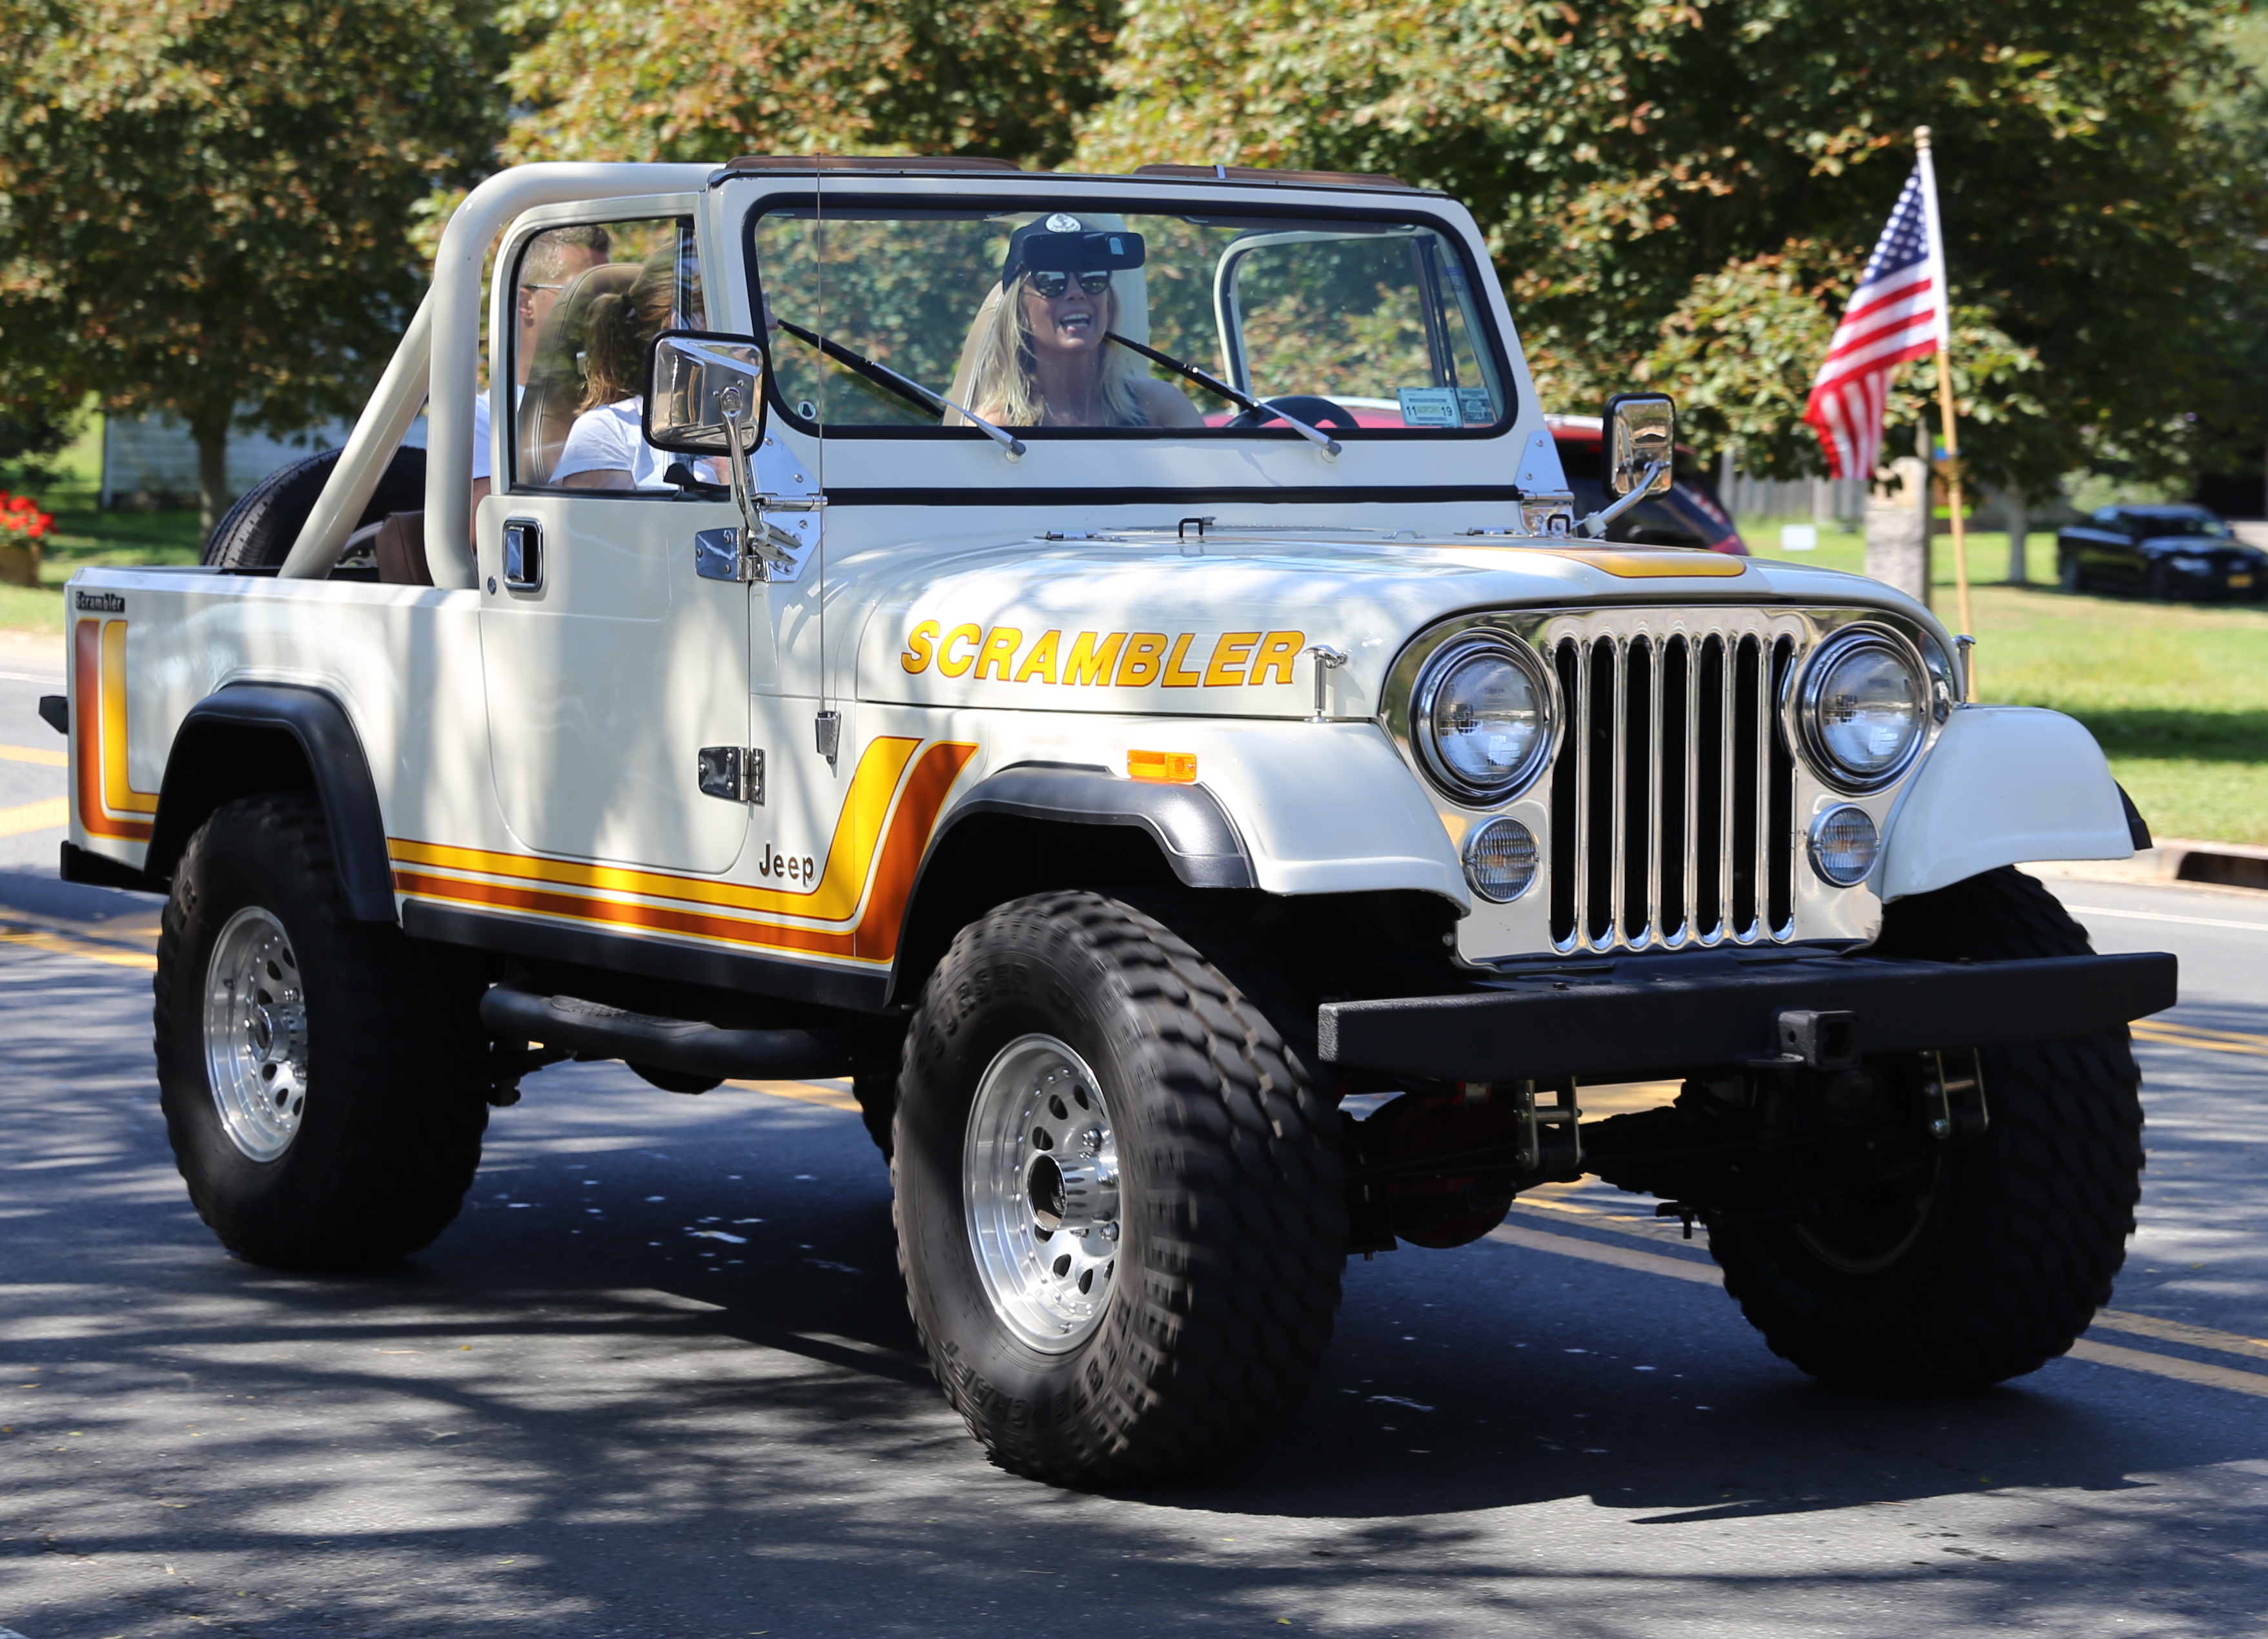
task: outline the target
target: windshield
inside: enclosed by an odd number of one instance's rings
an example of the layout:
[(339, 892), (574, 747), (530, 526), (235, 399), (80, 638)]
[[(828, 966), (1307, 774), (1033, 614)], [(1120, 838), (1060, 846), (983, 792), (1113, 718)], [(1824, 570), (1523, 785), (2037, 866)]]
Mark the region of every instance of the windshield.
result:
[(1287, 419), (1358, 436), (1436, 438), (1504, 425), (1513, 409), (1476, 284), (1454, 239), (1423, 221), (1166, 214), (1057, 205), (1044, 210), (940, 212), (838, 206), (826, 202), (823, 226), (808, 207), (766, 211), (752, 225), (755, 268), (770, 327), (777, 408), (807, 431), (822, 418), (829, 433), (973, 437), (970, 417), (1021, 432), (1138, 436), (1292, 436)]
[(2136, 520), (2146, 534), (2159, 536), (2196, 536), (2220, 538), (2229, 535), (2227, 526), (2215, 516), (2196, 513), (2139, 514)]

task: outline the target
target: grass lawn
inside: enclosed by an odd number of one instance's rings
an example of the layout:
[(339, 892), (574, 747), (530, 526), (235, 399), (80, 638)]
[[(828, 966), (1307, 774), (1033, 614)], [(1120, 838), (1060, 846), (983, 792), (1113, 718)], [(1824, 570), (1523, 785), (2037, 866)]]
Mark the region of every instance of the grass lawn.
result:
[(199, 560), (203, 541), (195, 509), (155, 512), (106, 512), (99, 509), (101, 421), (92, 416), (77, 439), (57, 459), (63, 476), (59, 484), (37, 492), (34, 498), (55, 517), (55, 530), (42, 544), (41, 586), (36, 588), (0, 585), (0, 627), (60, 633), (63, 629), (63, 585), (77, 569), (92, 565), (192, 564)]
[[(2053, 537), (2035, 534), (2028, 550), (2029, 588), (2006, 586), (2007, 543), (1998, 534), (1970, 537), (1972, 607), (1979, 698), (1984, 701), (2051, 707), (2080, 719), (2102, 743), (2116, 772), (2157, 835), (2268, 845), (2268, 608), (2257, 604), (2169, 604), (2066, 594), (2052, 589)], [(1786, 557), (1855, 571), (1863, 567), (1863, 541), (1858, 535), (1822, 532), (1817, 552), (1781, 554), (1777, 525), (1744, 520), (1742, 530), (1759, 556)], [(1950, 541), (1940, 537), (1933, 556), (1933, 604), (1948, 625), (1958, 627)]]

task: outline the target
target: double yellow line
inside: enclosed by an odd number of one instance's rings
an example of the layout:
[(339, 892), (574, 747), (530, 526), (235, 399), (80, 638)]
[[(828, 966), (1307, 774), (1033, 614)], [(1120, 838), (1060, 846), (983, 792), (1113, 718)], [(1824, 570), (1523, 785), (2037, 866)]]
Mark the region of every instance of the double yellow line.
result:
[(2135, 1039), (2159, 1044), (2190, 1047), (2207, 1051), (2268, 1057), (2268, 1036), (2242, 1032), (2210, 1030), (2185, 1025), (2158, 1019), (2144, 1019), (2130, 1026)]
[[(1514, 1221), (1494, 1230), (1489, 1238), (1528, 1251), (1565, 1256), (1627, 1270), (1722, 1288), (1721, 1274), (1715, 1264), (1529, 1228)], [(2268, 1399), (2268, 1372), (2220, 1365), (2082, 1337), (2068, 1351), (2071, 1358)], [(2103, 1310), (2096, 1313), (2091, 1327), (2234, 1356), (2268, 1362), (2268, 1340), (2127, 1311)], [(1595, 1219), (1609, 1216), (1597, 1209), (1529, 1192), (1515, 1203), (1525, 1214), (1543, 1211), (1580, 1214)], [(1596, 1222), (1585, 1226), (1615, 1235), (1646, 1239), (1644, 1234)]]

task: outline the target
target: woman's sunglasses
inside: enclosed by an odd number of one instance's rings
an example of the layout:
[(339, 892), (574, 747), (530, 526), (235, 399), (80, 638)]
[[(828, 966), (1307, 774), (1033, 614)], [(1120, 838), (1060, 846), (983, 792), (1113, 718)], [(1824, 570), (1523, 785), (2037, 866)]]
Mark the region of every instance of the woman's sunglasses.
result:
[[(1064, 271), (1048, 270), (1033, 270), (1027, 275), (1031, 288), (1044, 298), (1056, 299), (1066, 294), (1072, 276)], [(1079, 290), (1090, 296), (1100, 296), (1110, 287), (1111, 275), (1108, 271), (1093, 270), (1080, 273), (1077, 276)]]

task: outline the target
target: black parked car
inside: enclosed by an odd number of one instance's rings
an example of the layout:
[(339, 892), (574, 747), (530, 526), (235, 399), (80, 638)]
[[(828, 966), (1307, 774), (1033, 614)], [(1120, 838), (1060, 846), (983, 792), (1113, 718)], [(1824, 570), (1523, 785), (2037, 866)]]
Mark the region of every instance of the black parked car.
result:
[(2058, 535), (2058, 577), (2065, 590), (2137, 591), (2154, 600), (2218, 597), (2261, 599), (2268, 591), (2268, 553), (2236, 540), (2228, 524), (2205, 507), (2183, 505), (2126, 506), (2103, 507), (2083, 522), (2064, 528)]

